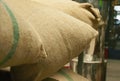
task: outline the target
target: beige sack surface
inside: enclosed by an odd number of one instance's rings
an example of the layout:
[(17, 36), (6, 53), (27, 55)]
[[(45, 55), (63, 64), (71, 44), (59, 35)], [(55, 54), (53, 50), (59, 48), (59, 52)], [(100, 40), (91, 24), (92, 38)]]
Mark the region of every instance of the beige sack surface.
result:
[(97, 29), (98, 25), (103, 24), (100, 22), (102, 22), (100, 13), (98, 9), (94, 7), (93, 6), (92, 4), (88, 3), (80, 3), (70, 0), (50, 0), (52, 1), (46, 0), (32, 0), (32, 1), (47, 5), (53, 8), (55, 8), (64, 12), (76, 18), (85, 22), (86, 23), (87, 23), (96, 29)]
[(29, 0), (19, 0), (21, 1), (13, 0), (5, 0), (5, 2), (12, 10), (14, 12), (18, 14), (22, 17), (34, 27), (36, 31), (39, 35), (44, 45), (45, 50), (47, 55), (48, 55), (46, 59), (42, 60), (42, 61), (35, 64), (22, 65), (14, 67), (12, 67), (11, 72), (12, 70), (13, 77), (15, 81), (39, 81), (43, 79), (51, 74), (55, 72), (68, 62), (73, 58), (79, 55), (81, 51), (85, 50), (84, 49), (97, 34), (97, 33), (92, 27), (85, 23), (76, 19), (71, 16), (59, 11), (58, 10), (49, 8), (41, 5), (37, 3), (32, 2)]
[[(102, 19), (101, 21), (101, 16), (99, 11), (96, 7), (95, 9), (92, 4), (88, 3), (79, 3), (74, 1), (68, 0), (50, 0), (52, 1), (46, 0), (29, 0), (33, 2), (33, 3), (37, 3), (36, 4), (35, 6), (33, 4), (31, 4), (27, 3), (28, 4), (24, 6), (20, 6), (26, 3), (26, 1), (25, 0), (23, 4), (19, 3), (16, 3), (16, 1), (12, 2), (17, 5), (18, 5), (18, 8), (18, 9), (15, 9), (15, 11), (23, 13), (24, 18), (27, 18), (34, 12), (36, 11), (32, 9), (36, 8), (34, 7), (36, 6), (39, 7), (39, 5), (44, 4), (42, 5), (46, 5), (48, 6), (62, 11), (80, 20), (81, 20), (90, 25), (94, 28), (96, 29), (102, 25), (103, 23)], [(87, 50), (91, 49), (89, 50), (92, 52), (94, 52), (94, 48), (93, 46), (89, 46), (91, 47)], [(26, 6), (29, 4), (30, 6), (29, 8), (32, 10), (27, 9), (26, 10)], [(29, 12), (29, 15), (23, 12), (25, 12), (25, 11)], [(15, 5), (10, 4), (10, 6), (14, 7)], [(20, 9), (19, 8), (22, 8), (22, 12)], [(95, 46), (95, 42), (94, 45)], [(37, 12), (37, 9), (36, 10)], [(92, 48), (92, 51), (91, 50)]]
[(82, 76), (78, 74), (73, 72), (72, 70), (63, 68), (54, 74), (43, 80), (41, 81), (88, 81), (88, 79), (87, 79)]
[[(97, 30), (100, 25), (103, 25), (103, 21), (102, 21), (100, 13), (98, 8), (95, 8), (92, 4), (88, 3), (80, 3), (70, 0), (50, 0), (52, 1), (46, 0), (32, 0), (32, 1), (47, 5), (51, 7), (62, 11), (80, 20), (81, 20), (90, 25)], [(90, 55), (93, 54), (95, 46), (95, 40), (92, 40), (92, 44), (91, 42), (89, 49), (88, 47), (88, 52)]]
[(37, 32), (32, 27), (29, 23), (24, 21), (24, 19), (20, 19), (22, 18), (16, 14), (11, 12), (5, 4), (0, 1), (0, 67), (13, 66), (17, 65), (31, 63), (29, 64), (34, 63), (35, 63), (46, 57), (46, 54), (43, 47), (42, 42)]
[[(37, 64), (20, 66), (12, 67), (12, 72), (15, 78), (15, 80), (20, 81), (27, 81), (25, 80), (32, 81), (38, 81), (50, 75), (50, 74), (55, 72), (68, 62), (73, 58), (80, 54), (80, 53), (86, 46), (90, 41), (97, 33), (92, 27), (87, 24), (72, 17), (57, 10), (51, 9), (47, 7), (40, 6), (36, 8), (32, 2), (32, 9), (30, 9), (31, 7), (31, 3), (27, 4), (28, 3), (23, 3), (22, 7), (25, 6), (24, 9), (24, 11), (27, 6), (27, 9), (25, 10), (29, 9), (33, 12), (27, 11), (25, 13), (24, 17), (31, 23), (39, 34), (43, 43), (45, 47), (46, 52), (48, 56), (45, 60)], [(27, 16), (31, 13), (31, 15), (27, 18), (25, 15)], [(17, 3), (16, 7), (19, 6)], [(17, 9), (16, 10), (20, 11), (20, 10)], [(21, 14), (20, 12), (18, 13)], [(27, 15), (25, 14), (29, 14)], [(21, 10), (22, 11), (22, 8)], [(20, 76), (22, 77), (19, 77)]]

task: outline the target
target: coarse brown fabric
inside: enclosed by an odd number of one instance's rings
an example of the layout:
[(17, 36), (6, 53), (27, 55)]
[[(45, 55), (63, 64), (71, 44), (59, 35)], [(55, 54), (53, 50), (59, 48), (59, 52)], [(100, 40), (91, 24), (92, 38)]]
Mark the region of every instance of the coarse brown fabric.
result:
[[(30, 4), (30, 7), (29, 7), (31, 10), (25, 8), (25, 6), (20, 7), (22, 6), (20, 5), (22, 5), (27, 2), (25, 0), (23, 4), (19, 3), (16, 4), (15, 0), (13, 3), (14, 3), (19, 6), (16, 8), (22, 8), (22, 10), (23, 11), (20, 11), (21, 9), (17, 9), (14, 11), (20, 12), (23, 14), (24, 18), (28, 18), (33, 12), (36, 12), (33, 10), (35, 6), (39, 7), (39, 5), (43, 4), (51, 7), (62, 11), (80, 20), (81, 20), (90, 25), (97, 30), (98, 27), (104, 23), (102, 22), (100, 13), (98, 9), (93, 7), (93, 5), (89, 3), (79, 3), (74, 1), (68, 0), (51, 0), (49, 3), (49, 0), (29, 0), (36, 4), (34, 7), (33, 4)], [(87, 50), (91, 49), (94, 50), (95, 47), (92, 47), (90, 46), (91, 47)], [(23, 12), (25, 12), (25, 11), (29, 12), (29, 15)], [(14, 7), (16, 5), (11, 4), (13, 5), (9, 5), (12, 6)], [(94, 45), (95, 46), (95, 42)]]
[(41, 81), (90, 81), (86, 78), (85, 78), (82, 76), (74, 72), (70, 69), (63, 68), (61, 69), (57, 72), (54, 74), (43, 80)]
[(75, 18), (56, 9), (49, 8), (48, 6), (44, 6), (29, 0), (19, 0), (21, 1), (13, 0), (4, 0), (7, 5), (12, 9), (12, 11), (18, 14), (33, 26), (40, 37), (45, 49), (46, 55), (47, 53), (47, 58), (37, 63), (31, 64), (27, 64), (11, 67), (11, 72), (14, 80), (17, 81), (39, 81), (45, 78), (58, 70), (65, 64), (71, 60), (73, 58), (79, 55), (81, 51), (83, 51), (93, 38), (97, 35), (97, 31), (96, 31), (89, 25)]
[(53, 8), (55, 8), (64, 12), (80, 20), (81, 20), (90, 25), (96, 29), (98, 28), (98, 26), (103, 24), (102, 19), (101, 21), (101, 16), (98, 8), (95, 8), (92, 4), (88, 3), (80, 3), (70, 0), (50, 0), (52, 1), (46, 0), (32, 0), (32, 1), (47, 5)]
[[(95, 8), (92, 4), (88, 3), (80, 3), (70, 0), (50, 0), (52, 1), (46, 0), (32, 0), (32, 1), (47, 5), (51, 7), (62, 11), (80, 20), (81, 20), (90, 25), (97, 30), (99, 26), (100, 27), (103, 27), (100, 25), (103, 25), (104, 21), (103, 23), (102, 18), (98, 8)], [(95, 40), (90, 41), (92, 42), (89, 47), (88, 50), (88, 54), (93, 54), (95, 46)]]
[[(41, 60), (39, 59), (44, 59), (46, 56), (45, 50), (44, 50), (42, 42), (38, 34), (32, 26), (27, 22), (26, 23), (24, 19), (23, 19), (15, 13), (12, 14), (9, 9), (8, 10), (6, 6), (5, 5), (5, 4), (0, 1), (0, 68), (3, 67), (9, 66), (13, 66), (23, 64), (35, 63), (39, 61)], [(9, 55), (14, 54), (11, 56)], [(14, 16), (15, 18), (12, 17)]]

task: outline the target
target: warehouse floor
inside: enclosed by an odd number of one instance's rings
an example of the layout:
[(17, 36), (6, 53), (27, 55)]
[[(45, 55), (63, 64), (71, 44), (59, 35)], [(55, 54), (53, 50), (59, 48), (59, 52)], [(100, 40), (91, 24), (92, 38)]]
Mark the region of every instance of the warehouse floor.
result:
[(107, 75), (106, 80), (107, 81), (120, 81), (120, 60), (113, 60), (109, 59), (107, 63), (107, 72), (106, 77)]

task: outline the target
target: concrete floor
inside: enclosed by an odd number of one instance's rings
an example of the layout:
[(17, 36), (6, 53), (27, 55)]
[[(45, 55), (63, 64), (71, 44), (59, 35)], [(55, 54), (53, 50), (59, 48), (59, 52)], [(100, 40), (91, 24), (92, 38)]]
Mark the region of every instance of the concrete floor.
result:
[(106, 80), (107, 81), (120, 81), (120, 60), (111, 60), (109, 59), (107, 63), (107, 70), (106, 77), (107, 75)]

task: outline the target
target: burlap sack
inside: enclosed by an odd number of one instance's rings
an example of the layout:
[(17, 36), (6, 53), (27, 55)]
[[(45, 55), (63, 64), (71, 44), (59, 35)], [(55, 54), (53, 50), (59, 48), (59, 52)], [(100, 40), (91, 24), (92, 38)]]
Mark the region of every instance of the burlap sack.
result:
[[(53, 0), (49, 2), (49, 0), (28, 0), (33, 2), (29, 4), (30, 3), (25, 0), (24, 1), (23, 3), (17, 3), (17, 1), (15, 0), (11, 3), (13, 4), (7, 4), (14, 8), (16, 8), (16, 6), (14, 5), (16, 5), (21, 8), (22, 8), (22, 12), (20, 8), (15, 9), (15, 11), (22, 13), (24, 18), (28, 18), (34, 11), (35, 13), (34, 9), (35, 7), (39, 7), (39, 5), (44, 4), (52, 7), (53, 9), (53, 7), (66, 13), (72, 15), (72, 16), (81, 20), (85, 22), (86, 23), (87, 23), (93, 27), (94, 28), (96, 29), (100, 26), (98, 25), (102, 25), (102, 22), (100, 13), (98, 9), (93, 7), (93, 5), (88, 3), (78, 3), (74, 1), (68, 0)], [(94, 52), (94, 48), (93, 46), (95, 46), (95, 42), (94, 41), (96, 40), (93, 40), (94, 44), (92, 43), (92, 47), (90, 44), (90, 48), (87, 50), (91, 50), (87, 53), (91, 54), (91, 52)], [(30, 4), (29, 8), (32, 10), (30, 10), (27, 8), (26, 8), (28, 4), (29, 6)], [(29, 15), (23, 12), (25, 12), (25, 11), (29, 12)], [(36, 5), (33, 5), (34, 2)], [(25, 6), (20, 6), (23, 5)], [(25, 5), (26, 3), (27, 5)], [(37, 9), (36, 10), (37, 12)]]
[[(44, 7), (39, 5), (39, 8), (33, 4), (34, 3), (29, 2), (29, 4), (25, 3), (22, 3), (23, 0), (19, 1), (17, 1), (17, 3), (14, 3), (16, 7), (11, 6), (11, 8), (17, 11), (21, 11), (24, 10), (25, 15), (22, 16), (25, 17), (26, 21), (29, 21), (34, 27), (39, 34), (44, 45), (48, 56), (45, 60), (36, 64), (27, 65), (23, 65), (14, 67), (13, 66), (11, 70), (15, 80), (18, 81), (39, 81), (46, 77), (55, 72), (68, 62), (73, 58), (79, 55), (82, 50), (89, 44), (90, 40), (96, 36), (97, 32), (93, 29), (87, 24), (72, 17), (57, 10), (51, 9), (47, 7)], [(11, 2), (15, 0), (13, 0), (6, 2), (8, 3), (6, 4), (11, 3), (10, 6), (13, 3)], [(19, 5), (21, 2), (22, 6), (18, 9), (17, 9)], [(24, 14), (21, 12), (17, 12), (21, 15)], [(21, 8), (24, 6), (24, 9)], [(18, 2), (19, 4), (17, 4)], [(32, 3), (32, 7), (31, 6)]]
[(0, 1), (0, 68), (3, 67), (9, 66), (13, 66), (23, 64), (35, 63), (46, 57), (46, 54), (44, 50), (42, 42), (38, 34), (35, 30), (29, 23), (24, 21), (24, 19), (21, 19), (21, 17), (11, 11), (11, 9), (1, 0)]
[[(31, 0), (42, 4), (43, 4), (47, 5), (53, 8), (55, 8), (64, 12), (80, 20), (81, 20), (90, 25), (97, 30), (99, 26), (100, 27), (102, 24), (103, 26), (103, 21), (102, 21), (100, 13), (98, 9), (97, 8), (93, 8), (95, 7), (91, 4), (89, 3), (80, 3), (70, 0), (50, 0), (52, 1), (46, 0)], [(88, 49), (88, 54), (93, 55), (94, 50), (95, 46), (95, 40), (92, 40), (90, 45)]]
[(74, 72), (70, 69), (67, 69), (63, 68), (61, 69), (57, 72), (54, 74), (43, 80), (41, 81), (90, 81), (86, 78), (85, 78), (82, 76)]
[(103, 23), (102, 22), (100, 13), (98, 9), (93, 7), (93, 5), (89, 3), (80, 3), (70, 0), (50, 0), (52, 1), (46, 0), (32, 0), (32, 1), (47, 5), (53, 8), (55, 8), (64, 12), (76, 18), (85, 22), (86, 23), (87, 23), (96, 29), (97, 29), (98, 25), (102, 25)]
[(73, 58), (79, 55), (81, 51), (85, 50), (84, 49), (89, 43), (97, 34), (97, 33), (92, 27), (85, 23), (76, 19), (71, 16), (59, 11), (58, 10), (46, 7), (39, 4), (31, 1), (29, 0), (19, 0), (21, 1), (13, 0), (4, 0), (7, 5), (16, 13), (20, 15), (22, 17), (33, 26), (39, 35), (44, 45), (45, 51), (46, 49), (47, 58), (38, 63), (21, 65), (13, 67), (12, 67), (11, 71), (14, 79), (16, 81), (39, 81), (46, 77), (55, 72), (68, 62)]

